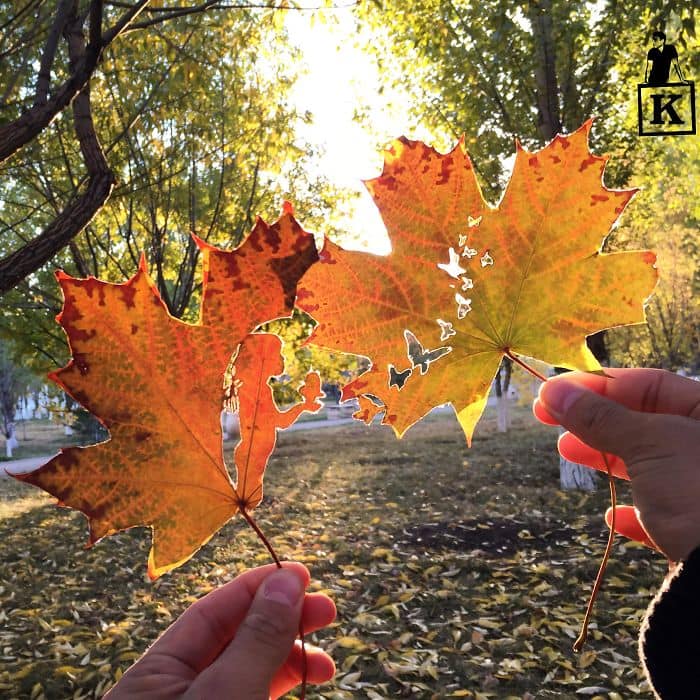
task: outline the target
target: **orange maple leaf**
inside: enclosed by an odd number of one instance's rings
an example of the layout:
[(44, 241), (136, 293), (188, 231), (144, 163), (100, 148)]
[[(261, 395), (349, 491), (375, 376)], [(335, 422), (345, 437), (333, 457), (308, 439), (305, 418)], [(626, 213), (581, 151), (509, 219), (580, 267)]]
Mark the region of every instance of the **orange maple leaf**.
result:
[[(49, 376), (104, 423), (112, 438), (93, 447), (65, 449), (37, 471), (18, 477), (57, 496), (59, 504), (80, 510), (89, 518), (89, 545), (109, 534), (135, 526), (151, 526), (153, 533), (148, 569), (152, 579), (184, 562), (242, 507), (253, 508), (262, 496), (262, 475), (275, 441), (268, 438), (283, 421), (269, 405), (251, 415), (250, 401), (240, 401), (240, 423), (250, 427), (241, 440), (249, 447), (246, 459), (236, 459), (241, 493), (231, 482), (222, 453), (221, 413), (224, 399), (224, 376), (241, 340), (261, 323), (291, 313), (297, 280), (317, 258), (313, 237), (303, 231), (291, 215), (285, 215), (272, 227), (259, 220), (249, 237), (233, 252), (220, 251), (200, 241), (205, 269), (201, 320), (196, 324), (185, 323), (170, 316), (147, 272), (144, 257), (136, 274), (125, 284), (111, 284), (92, 278), (79, 280), (59, 272), (57, 277), (65, 298), (59, 320), (68, 336), (73, 358), (68, 365)], [(259, 373), (279, 368), (279, 345), (268, 338), (264, 347), (257, 336), (250, 336), (241, 346), (236, 376), (240, 396), (256, 392), (270, 378)], [(266, 354), (256, 368), (247, 359), (250, 346)], [(293, 417), (317, 404), (310, 393)], [(312, 394), (317, 380), (306, 378)]]
[[(656, 283), (655, 255), (648, 251), (602, 254), (601, 243), (636, 190), (610, 190), (601, 183), (606, 158), (592, 155), (587, 146), (590, 121), (571, 136), (559, 136), (535, 154), (518, 145), (512, 177), (499, 205), (493, 209), (484, 201), (462, 141), (449, 154), (441, 154), (420, 142), (399, 139), (387, 150), (382, 175), (366, 183), (382, 215), (392, 243), (392, 253), (386, 257), (345, 250), (326, 240), (319, 263), (309, 270), (300, 286), (298, 305), (319, 322), (309, 342), (372, 358), (372, 368), (344, 388), (343, 399), (368, 395), (384, 405), (384, 420), (399, 436), (435, 406), (450, 402), (469, 441), (485, 406), (492, 380), (505, 353), (527, 356), (572, 369), (597, 370), (599, 365), (584, 343), (585, 336), (608, 327), (645, 321), (642, 303)], [(356, 417), (369, 418), (374, 411), (365, 401)]]

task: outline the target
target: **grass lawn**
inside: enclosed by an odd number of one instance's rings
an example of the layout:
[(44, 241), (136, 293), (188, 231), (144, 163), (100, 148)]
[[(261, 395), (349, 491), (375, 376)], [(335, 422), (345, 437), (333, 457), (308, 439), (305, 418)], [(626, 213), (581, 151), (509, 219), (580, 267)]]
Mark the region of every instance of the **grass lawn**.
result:
[[(556, 698), (651, 698), (637, 661), (636, 638), (642, 614), (666, 570), (662, 557), (618, 539), (594, 615), (589, 644), (580, 655), (571, 651), (606, 540), (602, 517), (608, 501), (606, 482), (592, 495), (559, 492), (554, 430), (536, 424), (526, 409), (518, 410), (512, 431), (505, 435), (495, 432), (495, 417), (488, 414), (469, 450), (454, 418), (445, 414), (426, 419), (398, 442), (389, 429), (356, 424), (282, 435), (267, 472), (265, 499), (256, 517), (281, 556), (306, 562), (312, 572), (314, 589), (327, 591), (338, 603), (337, 625), (314, 638), (335, 657), (339, 672), (333, 685), (309, 689), (308, 698)], [(145, 577), (149, 532), (138, 528), (107, 539), (85, 551), (86, 525), (81, 514), (51, 506), (52, 499), (31, 488), (7, 479), (0, 482), (0, 697), (38, 699), (99, 697), (190, 602), (247, 567), (268, 562), (268, 555), (239, 518), (222, 529), (189, 563), (151, 585)], [(626, 485), (619, 488), (620, 501), (630, 502)]]

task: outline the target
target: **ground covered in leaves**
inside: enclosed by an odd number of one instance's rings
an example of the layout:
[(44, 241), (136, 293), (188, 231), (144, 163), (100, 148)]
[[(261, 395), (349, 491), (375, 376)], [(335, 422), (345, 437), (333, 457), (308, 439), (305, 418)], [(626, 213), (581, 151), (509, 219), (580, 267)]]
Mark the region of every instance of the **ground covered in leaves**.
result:
[[(636, 639), (643, 612), (665, 573), (665, 561), (639, 546), (618, 540), (596, 608), (589, 643), (580, 655), (571, 651), (605, 544), (602, 516), (609, 498), (604, 480), (595, 495), (559, 492), (554, 430), (536, 425), (523, 408), (508, 435), (496, 433), (494, 416), (487, 415), (470, 451), (454, 418), (447, 414), (429, 417), (398, 442), (389, 429), (358, 424), (283, 434), (266, 474), (266, 497), (256, 515), (280, 556), (305, 562), (312, 571), (313, 587), (333, 595), (340, 611), (335, 626), (314, 637), (335, 657), (339, 672), (333, 684), (308, 690), (308, 699), (383, 698), (605, 698), (611, 700), (651, 697), (637, 661)], [(0, 698), (99, 698), (165, 627), (191, 602), (247, 567), (268, 562), (268, 555), (239, 518), (229, 524), (187, 564), (151, 585), (145, 578), (149, 531), (140, 528), (106, 539), (85, 551), (86, 525), (82, 515), (58, 508), (34, 489), (8, 479), (0, 480)], [(619, 489), (622, 502), (630, 502), (626, 488)]]

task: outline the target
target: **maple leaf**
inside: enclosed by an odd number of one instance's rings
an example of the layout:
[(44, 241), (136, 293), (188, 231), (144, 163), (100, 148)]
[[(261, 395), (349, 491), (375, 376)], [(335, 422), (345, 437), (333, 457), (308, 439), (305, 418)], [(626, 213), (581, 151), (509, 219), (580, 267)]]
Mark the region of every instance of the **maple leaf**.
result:
[[(252, 508), (260, 499), (249, 494), (249, 485), (240, 494), (229, 478), (222, 452), (221, 414), (224, 397), (224, 377), (240, 342), (262, 322), (291, 313), (297, 279), (318, 258), (312, 236), (304, 232), (291, 215), (285, 215), (271, 227), (259, 220), (248, 238), (234, 251), (220, 251), (199, 240), (204, 265), (203, 304), (200, 323), (190, 325), (170, 316), (148, 274), (143, 256), (137, 273), (125, 284), (113, 284), (94, 279), (75, 279), (61, 272), (56, 274), (64, 296), (64, 307), (58, 318), (68, 336), (73, 360), (49, 376), (104, 424), (112, 438), (89, 448), (66, 448), (38, 470), (18, 477), (55, 495), (61, 504), (80, 510), (89, 518), (89, 545), (114, 532), (139, 525), (152, 527), (153, 536), (148, 568), (152, 579), (184, 562), (241, 508)], [(249, 446), (247, 459), (237, 461), (239, 483), (255, 484), (261, 498), (262, 474), (273, 446), (268, 437), (282, 421), (269, 409), (251, 416), (251, 402), (241, 400), (241, 425), (252, 426), (242, 440)], [(279, 347), (269, 338), (264, 346), (258, 338), (246, 340), (239, 351), (241, 362), (236, 374), (239, 395), (246, 396), (269, 379), (259, 373), (280, 365)], [(257, 369), (248, 360), (248, 347), (272, 354), (262, 357)], [(314, 398), (304, 399), (304, 409), (314, 405)], [(265, 436), (265, 446), (258, 445), (258, 435)], [(315, 384), (308, 378), (310, 397)]]
[[(584, 343), (585, 336), (605, 328), (644, 321), (642, 303), (656, 283), (655, 256), (649, 251), (602, 254), (601, 243), (636, 190), (610, 190), (601, 183), (606, 158), (592, 155), (587, 144), (591, 121), (569, 136), (559, 136), (538, 152), (529, 153), (518, 144), (512, 176), (500, 204), (493, 209), (484, 201), (462, 141), (449, 154), (441, 154), (422, 143), (401, 138), (388, 149), (382, 174), (366, 184), (386, 224), (393, 250), (387, 257), (345, 250), (327, 240), (320, 254), (320, 263), (309, 270), (301, 282), (297, 304), (319, 322), (309, 342), (372, 358), (372, 368), (344, 388), (343, 399), (365, 395), (380, 400), (385, 409), (383, 423), (391, 425), (399, 436), (435, 406), (450, 402), (469, 442), (486, 403), (493, 377), (505, 353), (523, 355), (572, 369), (597, 370), (600, 366)], [(374, 410), (365, 403), (356, 416), (367, 417)]]
[(289, 315), (293, 309), (298, 282), (310, 266), (319, 259), (312, 235), (304, 231), (293, 216), (290, 204), (285, 202), (284, 213), (276, 224), (267, 225), (262, 219), (258, 219), (251, 233), (240, 246), (232, 251), (221, 250), (194, 236), (203, 254), (202, 324), (212, 326), (219, 325), (228, 329), (237, 343), (254, 328), (267, 321)]

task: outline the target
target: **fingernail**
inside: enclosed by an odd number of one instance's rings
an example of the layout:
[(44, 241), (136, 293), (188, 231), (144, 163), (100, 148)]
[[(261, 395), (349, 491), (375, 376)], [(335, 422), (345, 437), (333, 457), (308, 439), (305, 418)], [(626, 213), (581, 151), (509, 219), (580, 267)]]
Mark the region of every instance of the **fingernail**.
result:
[(542, 387), (541, 395), (541, 399), (547, 409), (555, 418), (559, 418), (565, 415), (571, 406), (585, 391), (577, 385), (563, 380), (547, 381)]
[(264, 587), (264, 596), (266, 600), (273, 601), (288, 606), (292, 607), (296, 605), (302, 593), (302, 587), (299, 578), (293, 573), (286, 571), (280, 571), (272, 574), (265, 580)]

